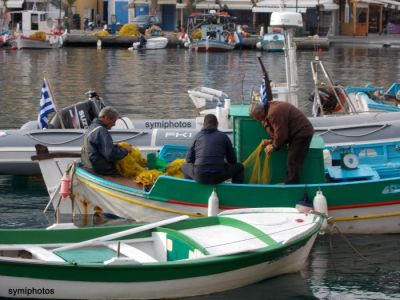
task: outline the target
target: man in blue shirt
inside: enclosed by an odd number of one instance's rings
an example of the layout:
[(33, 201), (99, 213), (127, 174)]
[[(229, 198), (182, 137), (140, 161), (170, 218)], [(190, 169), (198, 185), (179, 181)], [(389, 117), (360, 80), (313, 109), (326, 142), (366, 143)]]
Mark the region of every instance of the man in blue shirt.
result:
[(114, 144), (111, 136), (108, 130), (115, 125), (116, 120), (119, 118), (119, 114), (114, 108), (107, 106), (100, 111), (97, 119), (95, 119), (89, 127), (84, 137), (84, 142), (81, 154), (81, 159), (84, 167), (101, 175), (118, 175), (115, 166), (115, 162), (123, 158), (128, 154), (128, 150), (124, 148)]
[(207, 184), (217, 184), (223, 182), (232, 177), (232, 183), (243, 183), (244, 175), (244, 168), (242, 164), (237, 162), (236, 156), (231, 142), (228, 136), (224, 133), (218, 130), (218, 121), (215, 115), (209, 114), (205, 116), (202, 130), (196, 135), (187, 155), (186, 161), (181, 168), (186, 178), (193, 179), (200, 183)]

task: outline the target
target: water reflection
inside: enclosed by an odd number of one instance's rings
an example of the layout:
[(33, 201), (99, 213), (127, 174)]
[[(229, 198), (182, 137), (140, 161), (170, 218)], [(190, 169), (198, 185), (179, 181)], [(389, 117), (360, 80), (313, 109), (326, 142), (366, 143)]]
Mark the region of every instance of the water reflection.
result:
[[(257, 51), (235, 51), (227, 53), (198, 53), (180, 49), (167, 49), (155, 51), (132, 52), (122, 49), (64, 48), (54, 51), (34, 51), (26, 50), (20, 51), (0, 50), (0, 87), (2, 91), (0, 128), (19, 126), (27, 120), (36, 118), (42, 78), (44, 74), (50, 79), (55, 99), (60, 107), (85, 99), (84, 92), (92, 88), (103, 96), (106, 102), (133, 118), (194, 117), (196, 112), (187, 95), (186, 90), (200, 85), (204, 85), (224, 90), (231, 96), (233, 104), (248, 101), (251, 89), (258, 89), (262, 74), (256, 58)], [(399, 51), (390, 48), (368, 49), (332, 48), (323, 54), (323, 60), (334, 81), (347, 85), (362, 85), (369, 82), (379, 85), (386, 85), (399, 79)], [(307, 99), (312, 87), (310, 63), (316, 53), (312, 51), (298, 52), (298, 63), (300, 106), (309, 114), (311, 106)], [(281, 82), (285, 80), (283, 53), (263, 53), (262, 58), (272, 81)]]

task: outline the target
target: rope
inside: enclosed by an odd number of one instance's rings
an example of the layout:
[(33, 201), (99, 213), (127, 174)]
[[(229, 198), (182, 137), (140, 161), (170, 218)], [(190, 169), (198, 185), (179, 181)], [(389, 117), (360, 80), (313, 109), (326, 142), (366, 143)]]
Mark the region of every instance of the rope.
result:
[(77, 137), (71, 139), (66, 141), (57, 143), (53, 143), (46, 141), (44, 141), (38, 138), (34, 137), (31, 133), (27, 133), (28, 136), (34, 140), (42, 144), (53, 145), (60, 145), (72, 142), (82, 138), (81, 137), (85, 134), (83, 133)]
[[(61, 145), (69, 143), (77, 140), (82, 138), (82, 136), (86, 133), (83, 133), (76, 137), (69, 140), (63, 141), (64, 142), (54, 143), (50, 142), (41, 140), (41, 139), (35, 137), (30, 133), (27, 134), (27, 135), (34, 140), (42, 144), (51, 145)], [(135, 138), (141, 135), (147, 134), (146, 133), (142, 131), (135, 134), (130, 137), (123, 139), (115, 141), (113, 142), (119, 143), (117, 142), (127, 141)]]
[(318, 134), (316, 135), (321, 136), (327, 133), (331, 133), (335, 135), (347, 137), (361, 137), (369, 135), (377, 132), (384, 129), (385, 128), (389, 126), (388, 124), (385, 124), (381, 126), (381, 127), (366, 133), (362, 134), (353, 134), (355, 135), (347, 134), (343, 134), (336, 132), (333, 130), (329, 129), (324, 132)]
[[(351, 242), (344, 233), (342, 233), (336, 224), (334, 219), (329, 217), (328, 222), (331, 227), (330, 244), (330, 250), (332, 254), (333, 252), (332, 236), (335, 230), (336, 230), (339, 235), (356, 254), (363, 260), (368, 263), (372, 265), (376, 268), (376, 271), (398, 272), (398, 270), (386, 268), (384, 267), (378, 266), (378, 263), (372, 261), (362, 254)], [(336, 274), (336, 266), (334, 262), (332, 263), (334, 263), (335, 272)], [(335, 277), (338, 277), (337, 273)]]
[[(348, 245), (360, 258), (369, 263), (372, 265), (376, 265), (378, 263), (375, 263), (363, 255), (350, 241), (340, 230), (336, 225), (334, 222), (332, 225), (332, 229), (337, 231), (342, 238)], [(381, 267), (377, 266), (375, 266), (377, 271), (381, 270)]]

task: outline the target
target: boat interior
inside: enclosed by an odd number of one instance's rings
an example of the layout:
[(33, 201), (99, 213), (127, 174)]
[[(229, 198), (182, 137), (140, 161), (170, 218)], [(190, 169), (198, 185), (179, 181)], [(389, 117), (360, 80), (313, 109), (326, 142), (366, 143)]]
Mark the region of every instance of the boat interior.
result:
[[(302, 232), (307, 230), (315, 225), (316, 219), (311, 215), (299, 215), (293, 212), (284, 214), (259, 213), (256, 217), (244, 213), (233, 216), (228, 215), (204, 219), (190, 220), (195, 222), (196, 226), (185, 225), (180, 222), (176, 223), (175, 218), (159, 221), (169, 225), (140, 231), (141, 227), (150, 226), (156, 223), (133, 227), (129, 229), (93, 239), (75, 243), (58, 243), (24, 244), (18, 245), (12, 244), (0, 246), (0, 260), (27, 261), (53, 263), (117, 265), (126, 264), (138, 264), (164, 262), (198, 258), (207, 256), (224, 255), (258, 250), (288, 243)], [(189, 217), (180, 215), (180, 220)], [(276, 226), (280, 227), (280, 230), (276, 230)], [(304, 224), (297, 228), (299, 223)], [(119, 235), (118, 240), (115, 235)]]

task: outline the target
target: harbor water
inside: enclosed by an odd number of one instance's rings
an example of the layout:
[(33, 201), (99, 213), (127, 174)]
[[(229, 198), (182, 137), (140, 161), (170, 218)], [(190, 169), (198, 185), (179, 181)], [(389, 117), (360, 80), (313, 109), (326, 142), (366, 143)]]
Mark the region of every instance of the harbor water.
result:
[[(199, 86), (206, 86), (222, 90), (229, 95), (233, 103), (248, 103), (251, 91), (259, 89), (262, 73), (256, 57), (257, 51), (234, 51), (230, 53), (196, 53), (181, 49), (170, 49), (142, 52), (131, 52), (124, 49), (64, 48), (56, 50), (25, 50), (17, 51), (0, 49), (0, 129), (18, 128), (27, 121), (36, 119), (43, 77), (49, 80), (57, 107), (64, 107), (85, 99), (86, 90), (94, 90), (103, 97), (106, 104), (116, 107), (122, 114), (132, 118), (189, 118), (196, 116), (196, 111), (187, 94), (187, 90)], [(191, 299), (290, 299), (400, 299), (400, 235), (345, 235), (337, 234), (318, 236), (308, 262), (300, 273), (284, 275), (243, 288), (214, 295), (196, 297)], [(334, 82), (344, 85), (363, 85), (369, 83), (386, 87), (393, 82), (400, 80), (400, 51), (389, 48), (357, 49), (348, 48), (332, 48), (323, 54), (322, 59)], [(0, 176), (0, 228), (46, 227), (54, 220), (52, 212), (42, 214), (49, 199), (41, 177)], [(308, 99), (313, 87), (310, 63), (316, 54), (312, 51), (298, 52), (299, 105), (308, 116), (311, 111), (311, 103)], [(262, 53), (261, 57), (274, 82), (285, 82), (284, 53)]]

